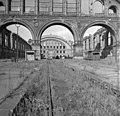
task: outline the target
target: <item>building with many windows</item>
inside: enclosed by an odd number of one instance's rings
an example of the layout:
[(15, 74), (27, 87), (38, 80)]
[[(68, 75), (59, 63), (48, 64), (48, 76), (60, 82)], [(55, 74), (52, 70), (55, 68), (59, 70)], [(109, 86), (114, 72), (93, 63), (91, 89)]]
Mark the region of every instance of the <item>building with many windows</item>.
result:
[(7, 59), (16, 58), (18, 55), (18, 58), (25, 58), (25, 51), (30, 50), (32, 50), (32, 48), (23, 38), (18, 35), (14, 33), (13, 33), (6, 28), (3, 28), (0, 32), (0, 59)]
[[(95, 15), (102, 13), (106, 13), (106, 12), (110, 14), (117, 14), (119, 13), (118, 9), (119, 7), (116, 3), (116, 1), (119, 2), (119, 0), (108, 1), (100, 0), (0, 0), (0, 12), (6, 12), (6, 13), (10, 12), (25, 14), (29, 13), (36, 14), (53, 14), (51, 13), (60, 14), (79, 14), (81, 11), (81, 14), (97, 14)], [(113, 4), (115, 5), (112, 5)], [(85, 6), (87, 7), (84, 7)]]
[[(36, 56), (38, 60), (40, 55), (40, 53), (42, 57), (47, 58), (50, 51), (51, 52), (53, 53), (53, 57), (59, 56), (58, 57), (60, 58), (64, 56), (65, 57), (73, 57), (73, 43), (69, 41), (68, 43), (64, 38), (63, 38), (59, 36), (53, 35), (46, 35), (48, 36), (43, 36), (41, 40), (41, 45), (39, 40), (39, 43), (37, 40), (36, 44), (34, 41), (34, 44), (32, 44), (33, 51), (34, 49), (36, 52)], [(41, 50), (40, 52), (40, 48), (41, 46)]]
[(113, 56), (115, 56), (116, 48), (117, 47), (113, 46), (115, 42), (112, 35), (107, 29), (104, 28), (98, 29), (97, 32), (92, 35), (91, 35), (84, 37), (83, 42), (83, 56), (86, 57), (90, 57), (88, 56), (94, 53), (99, 53), (100, 58), (105, 58), (110, 55)]

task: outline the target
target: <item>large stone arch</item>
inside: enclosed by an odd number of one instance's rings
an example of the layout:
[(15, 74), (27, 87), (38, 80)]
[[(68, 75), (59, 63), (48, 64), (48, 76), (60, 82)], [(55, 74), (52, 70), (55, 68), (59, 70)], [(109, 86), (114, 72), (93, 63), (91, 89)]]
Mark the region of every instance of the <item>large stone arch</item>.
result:
[(55, 25), (61, 25), (65, 27), (70, 30), (70, 31), (73, 35), (74, 41), (77, 41), (78, 39), (78, 37), (75, 29), (72, 28), (75, 28), (71, 26), (73, 25), (69, 23), (62, 20), (52, 20), (52, 21), (45, 23), (39, 30), (37, 35), (38, 36), (36, 37), (41, 39), (41, 37), (44, 31), (49, 27)]
[(114, 24), (107, 21), (97, 21), (90, 23), (82, 28), (80, 37), (82, 42), (83, 36), (85, 32), (89, 27), (96, 26), (101, 26), (105, 27), (111, 31), (114, 37), (113, 40), (115, 42), (114, 45), (115, 43), (114, 48), (115, 54), (115, 58), (116, 64), (118, 62), (117, 57), (117, 55), (118, 47), (116, 46), (119, 39), (119, 33), (116, 31), (118, 30), (116, 26)]
[(111, 23), (107, 21), (96, 21), (91, 23), (90, 23), (85, 26), (81, 29), (81, 32), (80, 37), (82, 42), (83, 36), (84, 34), (89, 27), (96, 26), (101, 26), (109, 28), (111, 30), (112, 30), (113, 33), (115, 37), (116, 42), (118, 39), (118, 34), (116, 30), (117, 30), (115, 26), (116, 25), (114, 25)]
[(20, 24), (24, 26), (31, 32), (32, 37), (33, 41), (36, 37), (36, 34), (34, 30), (36, 30), (34, 28), (28, 21), (19, 19), (14, 19), (16, 20), (12, 19), (8, 19), (3, 22), (1, 22), (0, 26), (0, 30), (3, 26), (7, 26), (13, 24)]

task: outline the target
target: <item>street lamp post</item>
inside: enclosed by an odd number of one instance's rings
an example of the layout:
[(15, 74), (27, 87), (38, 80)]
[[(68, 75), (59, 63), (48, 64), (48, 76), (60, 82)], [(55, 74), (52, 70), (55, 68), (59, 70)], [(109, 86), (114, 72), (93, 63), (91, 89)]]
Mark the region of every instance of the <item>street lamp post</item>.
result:
[(16, 47), (17, 49), (16, 60), (18, 63), (18, 56), (19, 58), (18, 53), (18, 33), (20, 25), (19, 24), (15, 24), (15, 25), (17, 28), (17, 36)]

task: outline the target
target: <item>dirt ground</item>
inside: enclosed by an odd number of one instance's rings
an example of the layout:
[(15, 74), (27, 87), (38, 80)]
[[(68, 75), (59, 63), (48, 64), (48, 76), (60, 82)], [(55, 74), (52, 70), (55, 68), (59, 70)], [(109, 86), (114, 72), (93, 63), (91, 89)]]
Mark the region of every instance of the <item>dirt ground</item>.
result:
[[(114, 115), (119, 116), (120, 114), (119, 108), (120, 108), (119, 93), (112, 88), (114, 86), (116, 87), (118, 83), (117, 82), (118, 72), (116, 64), (108, 61), (87, 61), (80, 59), (65, 59), (63, 60), (50, 60), (49, 71), (49, 76), (47, 70), (46, 60), (34, 62), (21, 62), (17, 63), (7, 62), (2, 62), (0, 65), (0, 79), (2, 80), (0, 84), (0, 91), (4, 94), (0, 95), (2, 99), (5, 96), (17, 87), (24, 81), (21, 87), (15, 92), (12, 98), (7, 98), (0, 106), (0, 114), (7, 116), (9, 110), (15, 107), (24, 94), (27, 93), (27, 98), (31, 99), (33, 100), (31, 106), (31, 102), (27, 101), (24, 105), (21, 105), (20, 109), (21, 109), (19, 113), (22, 114), (25, 108), (27, 108), (25, 115), (31, 115), (29, 116), (35, 115), (36, 112), (37, 111), (40, 110), (39, 114), (36, 114), (36, 116), (39, 115), (46, 116), (47, 114), (46, 107), (49, 107), (48, 93), (47, 78), (48, 75), (51, 79), (51, 89), (53, 106), (53, 110), (54, 116), (112, 116)], [(41, 101), (43, 108), (42, 106), (42, 110), (39, 106)], [(37, 99), (39, 102), (35, 103), (33, 101)], [(28, 75), (28, 80), (25, 81), (24, 80)], [(24, 93), (20, 92), (21, 90), (25, 90)], [(35, 111), (35, 112), (31, 112), (31, 109)], [(33, 104), (36, 104), (37, 106), (34, 106)], [(38, 109), (36, 110), (34, 109), (38, 107)], [(4, 87), (4, 91), (2, 90)]]
[(27, 62), (23, 61), (19, 62), (21, 61), (14, 63), (16, 62), (12, 62), (8, 61), (10, 62), (0, 62), (0, 99), (1, 101), (3, 97), (4, 98), (6, 95), (17, 87), (19, 86), (19, 85), (30, 73), (38, 64), (34, 62), (35, 63), (31, 62)]

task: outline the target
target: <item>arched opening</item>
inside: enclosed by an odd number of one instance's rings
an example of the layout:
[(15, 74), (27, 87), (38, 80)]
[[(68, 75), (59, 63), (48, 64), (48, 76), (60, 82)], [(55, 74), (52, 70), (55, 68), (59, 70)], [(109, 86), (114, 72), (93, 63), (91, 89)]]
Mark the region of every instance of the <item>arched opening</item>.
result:
[(103, 13), (104, 9), (104, 6), (102, 2), (98, 0), (94, 0), (92, 4), (91, 2), (92, 8), (92, 10), (93, 14), (98, 13)]
[[(85, 1), (87, 0), (81, 0), (81, 13), (84, 14), (89, 14), (94, 13), (92, 14), (99, 13), (103, 13), (104, 9), (104, 1), (102, 0), (91, 0)], [(86, 6), (86, 7), (85, 8), (85, 6)]]
[(114, 62), (115, 64), (116, 60), (116, 49), (117, 51), (116, 43), (117, 41), (114, 29), (111, 27), (105, 24), (100, 23), (102, 24), (96, 23), (98, 24), (94, 24), (88, 27), (86, 31), (84, 32), (83, 37), (83, 55), (85, 59), (94, 60), (108, 59), (109, 60)]
[(0, 1), (0, 12), (5, 11), (5, 7), (3, 2)]
[[(73, 56), (73, 47), (74, 39), (73, 34), (70, 29), (62, 25), (60, 25), (54, 24), (56, 25), (52, 25), (46, 28), (44, 31), (42, 35), (41, 42), (42, 49), (41, 50), (42, 55), (46, 57), (47, 59), (47, 55), (45, 55), (50, 53), (49, 52), (53, 52), (53, 50), (55, 54), (52, 54), (54, 55), (50, 57), (55, 58), (72, 58)], [(46, 37), (44, 36), (49, 36), (47, 37), (51, 38), (51, 40), (47, 39), (46, 41), (42, 42), (42, 38)], [(44, 54), (44, 51), (48, 52), (46, 53)], [(44, 49), (43, 47), (44, 45)]]
[[(37, 52), (36, 56), (38, 56), (39, 58), (40, 53), (42, 58), (49, 58), (47, 57), (56, 58), (72, 58), (73, 56), (73, 48), (74, 38), (73, 31), (71, 31), (68, 27), (63, 24), (58, 23), (54, 23), (54, 24), (49, 25), (44, 28), (41, 33), (40, 39), (37, 41), (41, 41), (40, 44), (40, 46), (36, 43), (36, 48), (35, 48)], [(39, 48), (40, 47), (41, 47), (41, 49)], [(45, 38), (46, 38), (45, 40), (44, 38)], [(44, 40), (43, 42), (43, 38)]]
[(19, 59), (24, 59), (25, 57), (25, 51), (30, 50), (32, 50), (32, 48), (30, 44), (29, 42), (28, 44), (29, 39), (30, 39), (34, 38), (32, 37), (32, 33), (30, 31), (26, 26), (21, 23), (17, 22), (9, 22), (7, 23), (6, 23), (2, 25), (1, 24), (0, 31), (0, 59), (14, 59), (16, 61)]
[(110, 6), (108, 11), (110, 15), (111, 14), (117, 14), (117, 7), (113, 5), (114, 6)]

